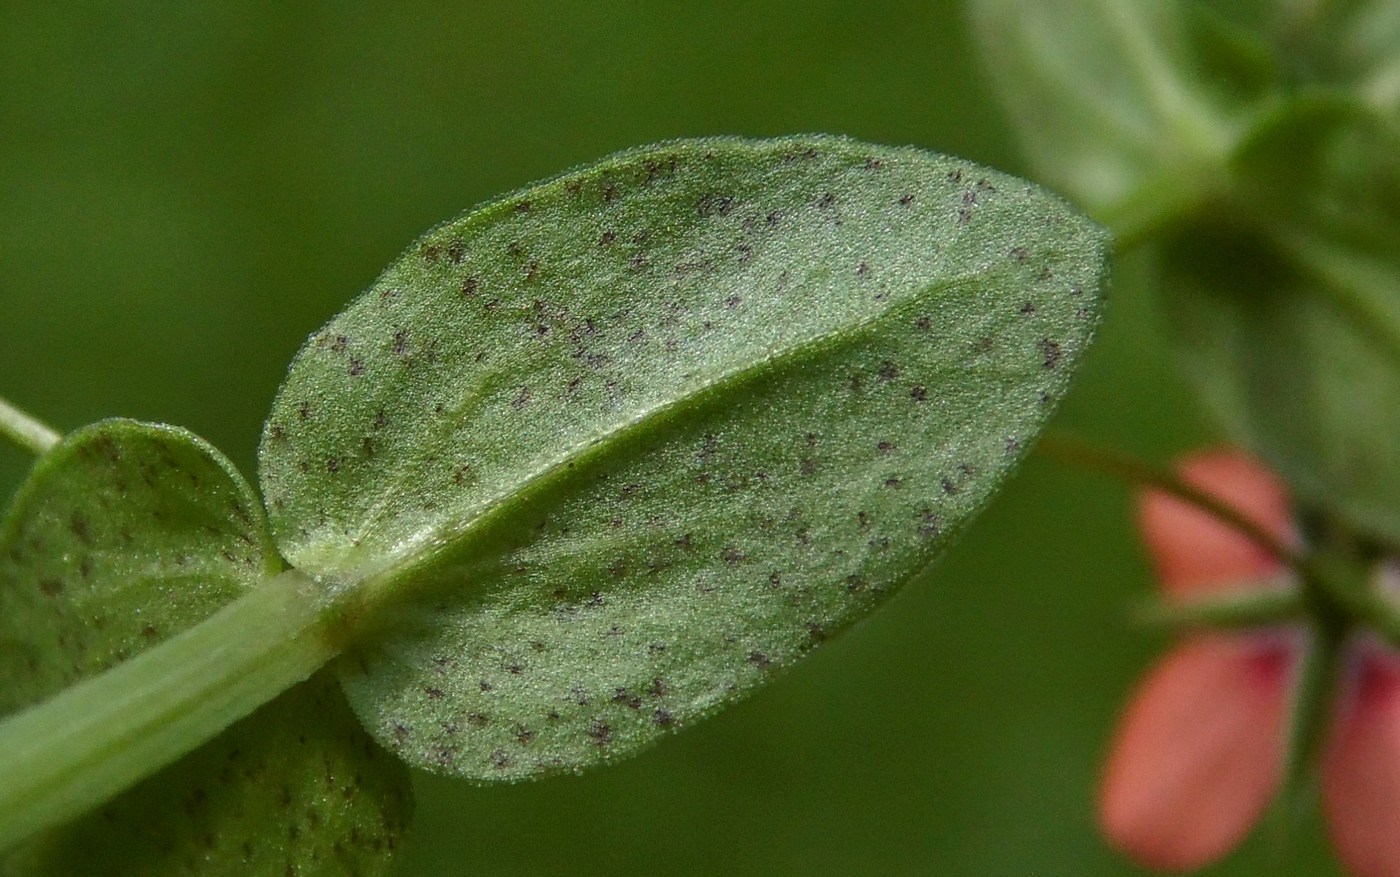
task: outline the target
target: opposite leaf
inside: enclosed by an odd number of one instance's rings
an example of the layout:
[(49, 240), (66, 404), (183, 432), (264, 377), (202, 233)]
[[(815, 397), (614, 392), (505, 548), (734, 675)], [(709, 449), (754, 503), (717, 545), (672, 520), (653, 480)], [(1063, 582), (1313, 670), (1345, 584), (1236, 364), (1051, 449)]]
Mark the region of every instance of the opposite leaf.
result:
[[(39, 460), (0, 529), (0, 714), (19, 711), (193, 626), (281, 568), (256, 496), (229, 463), (211, 447), (182, 429), (111, 419), (77, 431)], [(324, 679), (297, 687), (204, 746), (85, 817), (32, 839), (0, 857), (0, 873), (37, 877), (94, 874), (190, 875), (380, 873), (407, 814), (407, 776), (398, 762), (379, 755), (337, 693)]]
[(262, 478), (280, 545), (291, 562), (346, 591), (349, 621), (376, 628), (341, 665), (349, 699), (375, 736), (418, 765), (485, 780), (573, 770), (629, 752), (737, 697), (858, 617), (931, 560), (986, 499), (1036, 436), (1094, 329), (1106, 247), (1103, 232), (1055, 198), (1025, 182), (931, 153), (818, 137), (758, 142), (725, 139), (682, 142), (626, 153), (484, 207), (431, 232), (300, 352), (271, 412), (261, 450)]

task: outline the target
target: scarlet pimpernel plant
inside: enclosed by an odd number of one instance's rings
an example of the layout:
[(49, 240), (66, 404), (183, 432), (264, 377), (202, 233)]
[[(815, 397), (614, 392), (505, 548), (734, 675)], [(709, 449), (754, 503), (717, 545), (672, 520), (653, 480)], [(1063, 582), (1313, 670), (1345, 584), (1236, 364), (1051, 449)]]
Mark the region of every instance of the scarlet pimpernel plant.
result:
[[(1038, 183), (933, 152), (823, 135), (676, 140), (624, 152), (496, 199), (428, 232), (299, 350), (266, 416), (252, 482), (205, 440), (175, 426), (112, 418), (62, 433), (0, 401), (0, 431), (38, 458), (0, 521), (0, 869), (19, 875), (148, 874), (389, 874), (413, 815), (407, 765), (483, 783), (578, 773), (631, 755), (739, 700), (862, 617), (938, 558), (1035, 446), (1147, 487), (1142, 522), (1165, 593), (1151, 615), (1179, 629), (1178, 643), (1146, 678), (1112, 741), (1097, 806), (1107, 841), (1148, 867), (1193, 871), (1226, 857), (1272, 809), (1285, 827), (1317, 788), (1340, 862), (1361, 877), (1400, 874), (1399, 643), (1400, 397), (1400, 18), (1391, 2), (1242, 3), (968, 0), (970, 30)], [(1158, 297), (1186, 378), (1231, 451), (1193, 459), (1177, 474), (1043, 430), (1097, 332), (1110, 256), (1131, 253), (1143, 282), (1118, 293)]]
[(738, 699), (865, 613), (941, 553), (1033, 443), (1094, 332), (1108, 237), (1059, 198), (1016, 178), (933, 153), (816, 136), (766, 140), (676, 141), (621, 154), (490, 203), (429, 232), (299, 352), (265, 422), (256, 490), (213, 447), (178, 427), (104, 420), (61, 437), (11, 407), (2, 419), (10, 435), (41, 455), (0, 530), (0, 846), (18, 873), (68, 875), (106, 868), (89, 850), (118, 849), (148, 872), (374, 874), (389, 868), (411, 810), (404, 763), (483, 782), (575, 772), (628, 755)]

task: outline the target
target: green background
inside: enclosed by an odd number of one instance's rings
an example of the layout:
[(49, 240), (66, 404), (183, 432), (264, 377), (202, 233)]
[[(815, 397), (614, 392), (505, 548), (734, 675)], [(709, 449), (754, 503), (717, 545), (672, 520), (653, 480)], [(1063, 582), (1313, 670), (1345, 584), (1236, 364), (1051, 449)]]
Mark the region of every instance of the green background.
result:
[[(86, 4), (81, 10), (0, 1), (0, 392), (64, 430), (113, 414), (180, 424), (212, 440), (250, 474), (262, 417), (297, 346), (360, 290), (421, 231), (481, 200), (620, 148), (681, 135), (829, 132), (959, 154), (1015, 173), (1025, 169), (976, 63), (954, 2), (635, 2), (285, 3), (269, 2)], [(745, 703), (626, 763), (585, 776), (517, 786), (477, 787), (419, 774), (419, 823), (401, 869), (404, 875), (705, 874), (1111, 875), (1136, 873), (1098, 840), (1091, 815), (1098, 766), (1126, 689), (1164, 642), (1128, 623), (1131, 604), (1151, 586), (1131, 525), (1130, 499), (1123, 487), (1034, 458), (943, 563), (884, 610)], [(1161, 461), (1211, 438), (1166, 355), (1155, 305), (1132, 261), (1120, 266), (1101, 340), (1056, 425)], [(1267, 833), (1211, 874), (1333, 874), (1315, 815), (1288, 838)], [(13, 490), (29, 463), (17, 450), (0, 446), (0, 493)]]

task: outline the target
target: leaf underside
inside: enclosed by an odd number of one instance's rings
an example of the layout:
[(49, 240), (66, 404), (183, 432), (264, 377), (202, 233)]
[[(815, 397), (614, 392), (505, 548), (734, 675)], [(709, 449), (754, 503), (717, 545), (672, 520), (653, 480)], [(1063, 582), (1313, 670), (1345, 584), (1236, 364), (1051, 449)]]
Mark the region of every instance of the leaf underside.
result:
[(419, 766), (489, 781), (575, 770), (625, 754), (743, 694), (855, 619), (932, 560), (1020, 458), (1060, 395), (1095, 325), (1106, 250), (1103, 232), (1054, 197), (1020, 180), (926, 152), (811, 136), (764, 142), (725, 139), (679, 142), (626, 153), (493, 203), (430, 232), (298, 354), (267, 423), (259, 461), (274, 532), (288, 560), (352, 593), (350, 616), (377, 627), (341, 664), (349, 701), (379, 740)]
[[(0, 714), (17, 711), (112, 666), (196, 624), (281, 567), (255, 494), (215, 449), (181, 429), (111, 419), (77, 431), (40, 459), (0, 528)], [(398, 761), (377, 752), (328, 676), (293, 689), (204, 746), (86, 816), (22, 844), (0, 860), (0, 873), (39, 877), (131, 873), (167, 875), (382, 873), (409, 811), (407, 773)]]

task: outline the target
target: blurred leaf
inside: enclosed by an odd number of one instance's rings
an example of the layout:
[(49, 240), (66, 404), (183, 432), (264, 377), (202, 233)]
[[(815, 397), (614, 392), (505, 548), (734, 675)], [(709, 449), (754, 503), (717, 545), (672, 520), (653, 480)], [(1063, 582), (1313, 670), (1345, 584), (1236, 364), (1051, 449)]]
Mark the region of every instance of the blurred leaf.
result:
[(352, 591), (352, 612), (383, 630), (346, 659), (341, 673), (352, 704), (379, 739), (418, 765), (486, 780), (574, 770), (630, 752), (741, 695), (867, 611), (942, 550), (1022, 456), (1063, 391), (1096, 322), (1106, 243), (1101, 231), (1059, 201), (1025, 182), (931, 153), (816, 137), (769, 141), (699, 140), (628, 152), (481, 208), (430, 232), (357, 301), (306, 343), (280, 392), (263, 434), (261, 473), (279, 543), (292, 563)]
[(1199, 385), (1206, 404), (1237, 441), (1252, 448), (1286, 476), (1305, 500), (1343, 515), (1362, 530), (1400, 545), (1400, 380), (1400, 140), (1389, 125), (1339, 95), (1301, 95), (1264, 124), (1235, 160), (1236, 187), (1233, 201), (1212, 204), (1170, 241), (1161, 261), (1167, 303), (1179, 330), (1184, 365)]
[(1222, 13), (1194, 3), (1131, 4), (1109, 0), (1071, 0), (1029, 7), (1000, 0), (975, 0), (972, 9), (984, 52), (1034, 160), (1051, 179), (1084, 200), (1091, 212), (1132, 238), (1159, 216), (1191, 215), (1173, 234), (1162, 261), (1164, 290), (1183, 337), (1183, 356), (1213, 412), (1236, 440), (1252, 447), (1288, 476), (1310, 502), (1335, 508), (1363, 530), (1395, 540), (1400, 532), (1400, 441), (1393, 428), (1400, 404), (1400, 281), (1396, 280), (1400, 203), (1396, 120), (1384, 114), (1400, 91), (1400, 73), (1387, 72), (1397, 22), (1392, 11), (1377, 4), (1228, 4)]
[(1106, 218), (1139, 191), (1166, 177), (1172, 180), (1152, 197), (1169, 197), (1172, 189), (1194, 188), (1198, 178), (1211, 173), (1233, 142), (1242, 108), (1263, 93), (1275, 77), (1270, 50), (1245, 30), (1233, 27), (1207, 7), (1178, 1), (1140, 3), (1123, 0), (1060, 0), (1031, 4), (1005, 0), (971, 0), (969, 7), (978, 48), (1032, 164), (1046, 182), (1072, 196), (1097, 218)]
[(1390, 0), (1372, 0), (1359, 4), (1347, 21), (1338, 44), (1338, 50), (1347, 69), (1358, 83), (1361, 95), (1395, 123), (1400, 124), (1400, 5)]
[[(272, 545), (263, 513), (250, 487), (218, 452), (183, 429), (110, 419), (73, 433), (40, 460), (17, 496), (0, 533), (0, 713), (16, 712), (161, 642), (209, 616), (282, 565)], [(0, 864), (0, 870), (18, 875), (302, 874), (382, 873), (407, 813), (407, 775), (401, 763), (379, 755), (335, 690), (322, 681), (294, 689), (206, 745), (88, 816), (24, 843)]]
[(1394, 118), (1400, 105), (1400, 6), (1391, 0), (1287, 0), (1232, 0), (1224, 14), (1243, 28), (1265, 36), (1292, 87), (1337, 87), (1352, 90), (1353, 95)]

